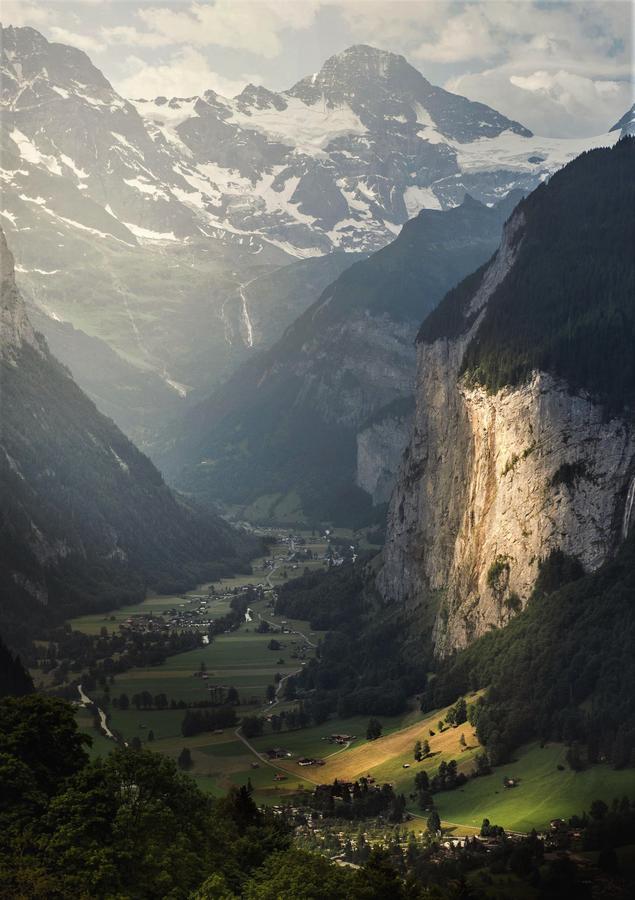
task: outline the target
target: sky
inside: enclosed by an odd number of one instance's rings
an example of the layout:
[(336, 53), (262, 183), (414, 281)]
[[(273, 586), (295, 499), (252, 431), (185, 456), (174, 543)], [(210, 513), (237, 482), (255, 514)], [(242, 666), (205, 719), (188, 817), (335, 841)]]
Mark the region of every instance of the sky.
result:
[(250, 81), (280, 91), (320, 68), (325, 59), (355, 43), (365, 43), (402, 54), (433, 83), (489, 105), (540, 134), (552, 136), (586, 136), (605, 132), (633, 104), (633, 18), (630, 0), (546, 2), (542, 0), (386, 0), (1, 0), (0, 13), (4, 24), (35, 26), (50, 40), (71, 44), (85, 51), (121, 94), (128, 97), (191, 96), (210, 88), (231, 97)]

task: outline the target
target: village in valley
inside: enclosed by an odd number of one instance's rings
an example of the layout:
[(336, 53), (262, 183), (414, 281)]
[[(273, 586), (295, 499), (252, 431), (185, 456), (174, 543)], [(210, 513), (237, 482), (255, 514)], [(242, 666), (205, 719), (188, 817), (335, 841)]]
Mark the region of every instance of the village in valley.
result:
[[(180, 595), (150, 597), (135, 606), (73, 619), (35, 676), (77, 699), (77, 723), (93, 738), (93, 755), (107, 753), (115, 743), (151, 749), (169, 755), (206, 790), (220, 796), (233, 786), (246, 788), (257, 804), (270, 808), (294, 828), (298, 846), (317, 851), (345, 865), (362, 865), (374, 843), (392, 847), (395, 858), (435, 860), (441, 866), (463, 852), (476, 861), (508, 852), (535, 827), (541, 856), (573, 851), (584, 842), (586, 822), (574, 816), (593, 800), (594, 786), (578, 790), (580, 800), (570, 817), (559, 818), (566, 779), (562, 746), (532, 747), (505, 773), (482, 766), (483, 752), (466, 712), (476, 698), (467, 696), (459, 722), (452, 707), (424, 716), (414, 702), (402, 715), (368, 720), (368, 716), (330, 717), (318, 724), (306, 714), (302, 693), (288, 688), (294, 678), (319, 652), (325, 633), (278, 610), (280, 589), (292, 578), (363, 561), (364, 536), (328, 530), (312, 532), (264, 528), (251, 530), (266, 540), (266, 552), (252, 563), (252, 572), (223, 578)], [(615, 795), (622, 793), (621, 773), (615, 772)], [(553, 791), (553, 802), (542, 803), (545, 789)], [(488, 810), (486, 819), (474, 810)]]

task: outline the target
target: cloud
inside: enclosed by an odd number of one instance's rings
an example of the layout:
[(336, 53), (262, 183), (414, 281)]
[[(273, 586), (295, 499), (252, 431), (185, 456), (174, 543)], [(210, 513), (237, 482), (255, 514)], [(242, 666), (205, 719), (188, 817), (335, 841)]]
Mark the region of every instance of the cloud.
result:
[(89, 35), (77, 33), (58, 26), (50, 26), (49, 33), (52, 40), (61, 43), (67, 44), (78, 48), (89, 54), (98, 53), (106, 49), (105, 43)]
[(605, 133), (632, 103), (632, 87), (628, 82), (593, 78), (562, 69), (557, 71), (537, 70), (524, 74), (511, 74), (503, 69), (494, 69), (488, 71), (460, 76), (449, 81), (446, 86), (449, 90), (486, 103), (526, 125), (539, 134), (552, 135), (583, 136)]
[(446, 0), (375, 2), (350, 2), (341, 7), (341, 15), (361, 41), (392, 42), (415, 59), (449, 63), (468, 62), (476, 59), (486, 61), (498, 56), (511, 60), (519, 52), (524, 55), (528, 52), (556, 62), (558, 55), (575, 56), (588, 62), (597, 59), (605, 60), (608, 53), (616, 58), (621, 55), (630, 62), (631, 50), (629, 42), (632, 24), (631, 3), (615, 0), (565, 0), (555, 3), (544, 3), (537, 0), (483, 0), (479, 2)]
[(155, 49), (161, 47), (172, 45), (175, 43), (173, 38), (153, 31), (144, 31), (129, 25), (119, 25), (110, 27), (103, 27), (100, 33), (104, 40), (112, 44), (117, 44), (126, 46)]
[(604, 132), (616, 113), (618, 117), (632, 104), (632, 6), (627, 2), (593, 0), (545, 3), (532, 0), (482, 0), (478, 2), (404, 2), (397, 0), (391, 3), (352, 2), (341, 9), (343, 17), (358, 38), (404, 52), (428, 77), (439, 72), (448, 89), (485, 102), (540, 133), (554, 135), (578, 135)]
[(319, 0), (236, 0), (216, 0), (216, 2), (192, 2), (186, 10), (166, 7), (141, 8), (137, 14), (138, 19), (147, 26), (151, 34), (167, 39), (171, 42), (198, 47), (218, 46), (247, 51), (266, 58), (275, 58), (282, 51), (281, 32), (309, 28), (313, 23), (320, 5)]
[(207, 60), (201, 52), (191, 47), (186, 47), (174, 52), (164, 63), (152, 64), (136, 56), (129, 56), (125, 63), (125, 75), (112, 83), (123, 97), (152, 99), (157, 96), (178, 97), (194, 96), (210, 89), (230, 98), (240, 92), (247, 82), (254, 79), (247, 76), (238, 80), (228, 79), (211, 69)]
[(450, 19), (441, 27), (432, 40), (424, 41), (412, 50), (413, 58), (445, 63), (449, 63), (479, 59), (490, 59), (501, 54), (501, 46), (496, 37), (495, 29), (479, 7), (471, 6), (466, 9), (463, 14)]
[(24, 2), (24, 0), (2, 0), (1, 13), (1, 17), (3, 24), (17, 27), (26, 26), (40, 27), (48, 23), (52, 16), (52, 12), (40, 4), (28, 2)]

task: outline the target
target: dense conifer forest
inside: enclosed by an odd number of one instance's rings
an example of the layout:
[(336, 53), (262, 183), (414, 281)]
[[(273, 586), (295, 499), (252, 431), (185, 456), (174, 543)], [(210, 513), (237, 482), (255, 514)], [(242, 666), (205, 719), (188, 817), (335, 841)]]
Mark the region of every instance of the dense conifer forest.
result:
[[(635, 399), (635, 320), (632, 300), (635, 290), (632, 255), (635, 238), (632, 210), (635, 206), (635, 186), (632, 175), (635, 162), (635, 138), (625, 137), (612, 149), (597, 149), (581, 155), (517, 205), (514, 215), (521, 223), (513, 241), (520, 246), (514, 266), (490, 299), (486, 314), (463, 358), (463, 371), (469, 379), (493, 392), (503, 387), (524, 382), (534, 370), (547, 371), (566, 380), (571, 389), (582, 389), (601, 399), (612, 411), (633, 406)], [(474, 322), (474, 315), (465, 316), (465, 307), (483, 278), (484, 266), (451, 290), (423, 324), (417, 340), (429, 343), (441, 337), (453, 337), (464, 332)]]

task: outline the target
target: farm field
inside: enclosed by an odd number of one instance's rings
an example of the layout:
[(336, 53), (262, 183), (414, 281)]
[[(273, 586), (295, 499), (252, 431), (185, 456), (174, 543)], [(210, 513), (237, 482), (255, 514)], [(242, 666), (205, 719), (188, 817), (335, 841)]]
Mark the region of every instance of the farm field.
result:
[[(379, 782), (390, 782), (398, 793), (404, 793), (410, 813), (425, 819), (414, 798), (414, 775), (421, 769), (433, 776), (442, 761), (457, 760), (459, 771), (470, 772), (480, 746), (470, 723), (439, 731), (438, 724), (448, 710), (439, 710), (425, 716), (413, 709), (398, 717), (380, 717), (384, 735), (372, 743), (365, 738), (368, 715), (332, 720), (308, 729), (266, 734), (245, 743), (234, 728), (183, 738), (181, 731), (184, 709), (137, 709), (132, 702), (128, 709), (108, 707), (109, 726), (128, 742), (137, 737), (143, 745), (176, 759), (186, 746), (192, 755), (191, 773), (205, 790), (222, 795), (232, 785), (252, 784), (257, 803), (279, 803), (303, 788), (337, 779), (349, 781), (370, 774)], [(283, 677), (297, 671), (313, 656), (323, 633), (312, 633), (309, 623), (274, 616), (265, 600), (255, 601), (250, 608), (250, 617), (231, 633), (218, 635), (210, 644), (169, 658), (159, 666), (132, 669), (115, 677), (110, 689), (111, 698), (126, 693), (130, 699), (146, 690), (153, 696), (164, 693), (170, 701), (193, 703), (206, 700), (212, 686), (235, 687), (240, 697), (237, 716), (289, 709), (296, 704), (281, 699), (272, 706), (266, 702), (266, 687), (275, 683), (276, 672)], [(529, 746), (520, 752), (516, 761), (453, 791), (436, 794), (435, 801), (445, 826), (458, 833), (475, 833), (485, 817), (513, 832), (543, 827), (552, 819), (582, 812), (595, 799), (634, 793), (633, 774), (599, 767), (575, 774), (564, 763), (565, 750), (561, 745)], [(285, 545), (274, 545), (268, 557), (253, 561), (254, 573), (225, 579), (212, 586), (217, 595), (208, 605), (209, 615), (215, 619), (228, 611), (233, 589), (253, 585), (276, 586), (305, 568), (305, 562), (291, 562)], [(183, 595), (147, 598), (144, 602), (112, 612), (73, 619), (72, 628), (96, 635), (103, 626), (115, 631), (130, 616), (161, 612), (183, 605), (198, 607), (200, 599), (209, 597), (209, 584)], [(114, 744), (95, 730), (90, 712), (81, 708), (77, 714), (79, 727), (93, 738), (92, 756), (107, 753)], [(280, 649), (268, 649), (272, 634), (255, 631), (261, 618), (288, 632), (274, 634)], [(282, 748), (292, 756), (266, 762), (249, 749), (248, 742), (260, 755), (273, 746)], [(431, 755), (418, 763), (412, 752), (416, 741), (429, 740)], [(356, 735), (347, 747), (332, 744), (325, 738), (334, 733)], [(323, 556), (326, 545), (306, 534), (307, 545), (315, 555)], [(297, 760), (302, 757), (325, 759), (325, 765), (300, 767)], [(518, 787), (507, 789), (503, 787), (503, 776), (519, 779)], [(322, 567), (324, 560), (306, 560), (308, 568)]]
[[(193, 703), (206, 700), (212, 686), (236, 687), (241, 701), (237, 716), (267, 711), (266, 690), (278, 672), (283, 677), (299, 670), (303, 661), (310, 659), (316, 650), (306, 643), (317, 644), (323, 634), (311, 632), (309, 623), (275, 617), (264, 601), (255, 601), (251, 608), (251, 620), (243, 622), (236, 631), (219, 635), (208, 645), (170, 657), (161, 665), (133, 669), (116, 676), (110, 687), (111, 698), (126, 693), (131, 701), (128, 709), (117, 708), (111, 703), (108, 709), (109, 726), (128, 742), (137, 736), (144, 746), (176, 758), (186, 745), (191, 752), (193, 765), (190, 772), (206, 790), (222, 794), (233, 784), (246, 784), (250, 778), (261, 801), (290, 791), (290, 786), (274, 782), (275, 769), (263, 764), (259, 770), (251, 766), (258, 760), (230, 728), (220, 735), (207, 733), (184, 739), (180, 732), (184, 709), (136, 709), (131, 697), (147, 690), (153, 697), (163, 692), (170, 701)], [(250, 585), (274, 586), (298, 574), (296, 566), (313, 568), (324, 565), (321, 559), (296, 563), (285, 558), (289, 550), (283, 545), (274, 545), (268, 558), (274, 566), (265, 568), (265, 557), (253, 561), (253, 574), (234, 576), (215, 583), (213, 588), (224, 596), (208, 603), (209, 614), (213, 619), (228, 612), (233, 590)], [(89, 634), (98, 634), (103, 626), (114, 632), (130, 616), (156, 614), (183, 605), (197, 607), (201, 598), (208, 598), (210, 585), (205, 585), (184, 595), (149, 597), (143, 602), (111, 612), (79, 617), (71, 621), (71, 627)], [(93, 738), (92, 755), (109, 752), (114, 744), (96, 731), (90, 715), (84, 710), (78, 710), (79, 727)], [(273, 634), (256, 632), (261, 617), (289, 632), (299, 631), (307, 638), (291, 633), (275, 635), (280, 647), (274, 651), (267, 648)], [(327, 544), (306, 534), (307, 545), (314, 555), (324, 555)], [(293, 790), (305, 781), (295, 778)], [(278, 709), (294, 705), (280, 702)]]
[[(439, 732), (437, 722), (447, 714), (445, 708), (423, 717), (419, 712), (411, 712), (396, 718), (378, 717), (384, 728), (382, 738), (367, 742), (365, 735), (368, 715), (345, 720), (334, 719), (318, 727), (290, 733), (258, 738), (251, 743), (261, 751), (274, 744), (292, 752), (295, 756), (312, 756), (325, 759), (324, 766), (300, 768), (294, 759), (280, 759), (277, 763), (292, 775), (300, 773), (314, 782), (323, 783), (335, 780), (351, 781), (370, 773), (378, 782), (392, 782), (396, 791), (405, 793), (407, 798), (413, 790), (414, 776), (421, 768), (433, 775), (441, 762), (456, 758), (459, 771), (470, 771), (475, 753), (481, 749), (472, 727), (467, 722), (456, 728), (449, 727)], [(347, 748), (343, 749), (324, 741), (322, 737), (335, 733), (355, 734), (358, 738)], [(413, 755), (414, 743), (427, 739), (430, 745), (430, 755), (424, 760), (416, 762)], [(461, 733), (465, 737), (466, 747), (462, 748), (460, 741)]]
[[(238, 631), (217, 636), (209, 645), (170, 657), (162, 665), (143, 668), (135, 668), (116, 676), (110, 690), (114, 698), (125, 692), (131, 701), (134, 695), (147, 690), (153, 697), (163, 692), (169, 700), (191, 703), (208, 700), (211, 686), (236, 687), (242, 704), (237, 708), (237, 714), (258, 712), (266, 703), (265, 691), (268, 685), (274, 684), (274, 676), (278, 673), (284, 677), (300, 669), (300, 660), (291, 658), (291, 652), (297, 653), (305, 643), (302, 639), (292, 634), (278, 636), (282, 648), (278, 650), (267, 649), (272, 635), (255, 633), (255, 623), (244, 623)], [(132, 707), (126, 710), (110, 709), (113, 726), (128, 740), (152, 729), (156, 735), (172, 736), (180, 733), (180, 724), (184, 714), (184, 710), (138, 710)], [(200, 673), (201, 666), (205, 667), (205, 677), (196, 677), (195, 673)], [(305, 652), (307, 660), (315, 652), (309, 647)], [(280, 658), (285, 659), (285, 664), (277, 664)]]
[[(440, 794), (435, 797), (442, 821), (479, 827), (485, 817), (511, 831), (523, 832), (546, 827), (552, 818), (565, 818), (588, 809), (593, 800), (602, 799), (609, 803), (614, 797), (631, 796), (635, 790), (635, 776), (632, 769), (617, 771), (605, 765), (594, 766), (583, 772), (573, 772), (565, 763), (566, 748), (560, 744), (550, 744), (542, 748), (534, 743), (522, 749), (514, 763), (496, 768), (491, 775), (472, 780), (461, 789)], [(516, 788), (504, 789), (502, 782), (503, 777), (517, 778), (520, 782)], [(558, 770), (557, 765), (564, 766), (563, 770)]]
[[(272, 746), (279, 746), (292, 753), (294, 758), (305, 756), (319, 758), (323, 758), (336, 752), (343, 753), (343, 749), (331, 744), (325, 739), (330, 735), (335, 733), (355, 735), (355, 740), (350, 743), (352, 748), (366, 743), (365, 735), (369, 716), (356, 716), (345, 719), (331, 719), (320, 725), (300, 730), (276, 734), (270, 733), (249, 741), (260, 753)], [(402, 728), (416, 714), (409, 712), (402, 716), (392, 717), (379, 717), (384, 729), (384, 733), (394, 732)], [(319, 772), (322, 773), (326, 767), (320, 767)], [(293, 763), (296, 768), (291, 771), (298, 771), (297, 764)], [(324, 781), (320, 774), (320, 781)]]

